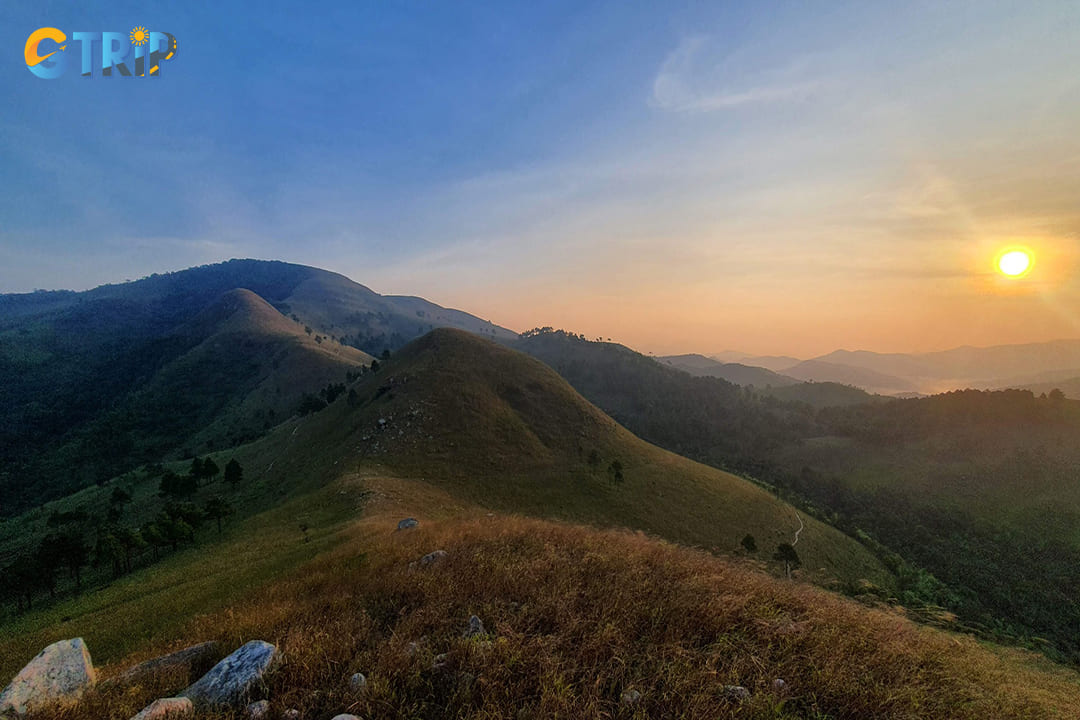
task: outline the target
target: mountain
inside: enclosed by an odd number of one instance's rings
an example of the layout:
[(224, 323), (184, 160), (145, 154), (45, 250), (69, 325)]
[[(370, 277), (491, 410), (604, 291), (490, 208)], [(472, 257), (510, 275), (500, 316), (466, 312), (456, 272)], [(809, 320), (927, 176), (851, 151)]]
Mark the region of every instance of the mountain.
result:
[(281, 262), (236, 260), (77, 293), (65, 291), (0, 296), (0, 402), (7, 411), (0, 420), (0, 516), (94, 482), (100, 482), (138, 464), (243, 442), (295, 412), (299, 396), (315, 392), (332, 381), (340, 383), (372, 354), (394, 349), (436, 326), (458, 327), (503, 340), (517, 335), (460, 311), (448, 310), (418, 298), (382, 296), (335, 273)]
[(735, 363), (723, 363), (699, 354), (688, 354), (684, 355), (658, 357), (657, 360), (665, 364), (696, 376), (708, 376), (721, 378), (737, 385), (752, 385), (756, 387), (764, 387), (768, 386), (779, 387), (799, 383), (796, 379), (784, 376), (764, 368)]
[(739, 363), (757, 367), (762, 367), (782, 374), (786, 369), (798, 364), (802, 360), (791, 356), (763, 356), (750, 354), (737, 351), (725, 351), (711, 356), (711, 358), (722, 363)]
[(848, 365), (820, 360), (807, 360), (787, 369), (784, 372), (791, 377), (805, 381), (828, 382), (854, 386), (870, 392), (888, 395), (916, 391), (918, 386), (910, 381), (891, 375), (887, 375), (877, 371), (856, 365)]
[[(981, 388), (1015, 386), (1017, 379), (1054, 373), (1063, 378), (1076, 377), (1080, 362), (1080, 340), (1067, 339), (1040, 343), (1006, 345), (977, 348), (967, 346), (939, 352), (907, 354), (884, 354), (865, 351), (839, 350), (817, 358), (812, 361), (859, 369), (903, 379), (918, 391), (924, 393), (971, 387)], [(805, 377), (808, 372), (784, 371), (796, 377)], [(857, 382), (851, 383), (872, 390)]]

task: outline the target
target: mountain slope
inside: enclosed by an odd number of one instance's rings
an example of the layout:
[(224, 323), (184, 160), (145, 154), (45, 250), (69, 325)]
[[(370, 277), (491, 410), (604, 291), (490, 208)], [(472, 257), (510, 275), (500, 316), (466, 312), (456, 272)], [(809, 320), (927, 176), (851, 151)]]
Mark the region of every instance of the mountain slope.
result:
[[(100, 482), (148, 459), (124, 432), (140, 421), (140, 411), (126, 399), (152, 381), (156, 374), (172, 364), (172, 377), (158, 384), (181, 393), (181, 397), (154, 396), (165, 403), (156, 419), (165, 421), (158, 433), (174, 425), (164, 408), (176, 400), (186, 405), (184, 412), (210, 423), (214, 416), (182, 394), (185, 387), (196, 387), (211, 394), (229, 394), (229, 404), (238, 399), (221, 382), (253, 389), (260, 384), (260, 361), (246, 362), (242, 348), (219, 347), (222, 362), (216, 376), (203, 361), (198, 384), (184, 384), (183, 375), (194, 360), (178, 361), (204, 341), (212, 329), (191, 324), (211, 322), (199, 316), (226, 293), (243, 288), (271, 304), (248, 313), (265, 337), (310, 336), (309, 347), (324, 366), (331, 356), (355, 364), (359, 356), (329, 350), (346, 345), (379, 353), (393, 349), (435, 326), (458, 326), (494, 337), (513, 337), (513, 333), (462, 312), (447, 310), (417, 298), (384, 297), (337, 274), (282, 262), (236, 260), (79, 292), (41, 292), (22, 295), (0, 295), (0, 402), (6, 411), (0, 418), (0, 516), (89, 482)], [(180, 421), (188, 434), (172, 436), (171, 449), (194, 441), (191, 452), (246, 438), (280, 421), (284, 407), (263, 399), (252, 410), (275, 411), (255, 422), (227, 423), (202, 436), (191, 438), (193, 422)], [(83, 451), (57, 454), (59, 448), (83, 447)], [(209, 359), (207, 347), (198, 352)]]
[(736, 363), (722, 363), (702, 355), (694, 354), (658, 357), (657, 361), (696, 376), (708, 376), (721, 378), (737, 385), (752, 385), (758, 387), (772, 386), (779, 387), (794, 384), (799, 381), (764, 368)]
[(808, 360), (785, 370), (785, 374), (803, 381), (828, 382), (854, 386), (870, 392), (884, 394), (894, 394), (917, 391), (917, 385), (903, 378), (889, 375), (855, 365), (848, 365), (820, 360)]
[[(318, 414), (276, 432), (291, 433), (289, 442), (309, 453), (325, 454), (345, 463), (380, 461), (398, 472), (426, 478), (466, 500), (499, 509), (646, 530), (683, 543), (737, 552), (744, 535), (753, 534), (766, 560), (780, 543), (791, 542), (801, 523), (806, 525), (797, 547), (807, 573), (821, 581), (835, 577), (850, 583), (864, 577), (887, 586), (892, 582), (876, 558), (850, 538), (809, 517), (800, 517), (792, 507), (749, 482), (667, 452), (638, 439), (586, 400), (546, 365), (525, 355), (467, 333), (443, 329), (428, 334), (396, 353), (378, 374), (365, 376), (354, 387), (354, 400), (342, 399)], [(611, 466), (616, 460), (622, 468), (620, 481)]]

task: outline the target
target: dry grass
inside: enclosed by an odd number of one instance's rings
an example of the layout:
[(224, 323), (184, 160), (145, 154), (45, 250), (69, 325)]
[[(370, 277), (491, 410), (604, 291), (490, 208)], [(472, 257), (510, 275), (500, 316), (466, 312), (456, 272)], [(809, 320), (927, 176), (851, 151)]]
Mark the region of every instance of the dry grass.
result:
[[(372, 503), (342, 545), (227, 610), (192, 620), (185, 634), (193, 642), (215, 638), (233, 647), (257, 637), (278, 644), (286, 658), (267, 688), (274, 709), (300, 708), (304, 717), (322, 720), (345, 710), (366, 718), (935, 718), (1074, 718), (1080, 715), (1080, 687), (1074, 674), (1022, 653), (987, 650), (972, 640), (921, 627), (888, 612), (872, 610), (806, 585), (776, 580), (733, 563), (635, 534), (598, 530), (443, 505), (438, 491), (426, 485), (381, 480)], [(95, 694), (79, 707), (52, 715), (65, 720), (128, 717), (168, 687)], [(439, 547), (450, 552), (444, 563), (411, 571), (408, 563)], [(469, 615), (480, 615), (491, 634), (488, 639), (462, 639)], [(360, 698), (351, 695), (346, 679), (357, 670), (369, 676), (369, 690)], [(753, 691), (749, 701), (734, 702), (723, 697), (723, 685), (742, 685)], [(407, 513), (421, 518), (419, 529), (394, 533), (395, 521)], [(619, 701), (628, 688), (643, 693), (632, 707)], [(448, 653), (445, 669), (432, 669), (434, 655)], [(788, 692), (773, 692), (773, 679), (784, 678)], [(134, 657), (107, 670), (115, 673), (138, 658)]]

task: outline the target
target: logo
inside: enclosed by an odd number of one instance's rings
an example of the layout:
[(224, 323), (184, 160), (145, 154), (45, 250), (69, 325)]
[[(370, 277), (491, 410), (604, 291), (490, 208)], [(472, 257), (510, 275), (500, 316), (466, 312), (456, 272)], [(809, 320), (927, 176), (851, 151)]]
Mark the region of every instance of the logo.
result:
[(28, 69), (39, 78), (56, 79), (65, 72), (71, 55), (77, 55), (80, 61), (82, 78), (93, 78), (97, 67), (102, 77), (112, 77), (115, 73), (122, 77), (160, 77), (161, 64), (176, 57), (177, 41), (174, 35), (166, 32), (148, 31), (142, 26), (137, 26), (128, 33), (112, 32), (72, 32), (70, 40), (62, 30), (50, 27), (42, 27), (30, 34), (25, 45), (25, 59)]

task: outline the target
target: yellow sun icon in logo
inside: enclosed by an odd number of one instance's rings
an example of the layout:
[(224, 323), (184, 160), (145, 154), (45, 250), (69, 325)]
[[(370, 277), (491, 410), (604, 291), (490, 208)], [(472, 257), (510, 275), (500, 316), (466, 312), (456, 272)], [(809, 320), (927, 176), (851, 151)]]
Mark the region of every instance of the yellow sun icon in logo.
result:
[(144, 27), (138, 26), (133, 29), (130, 33), (130, 39), (133, 45), (141, 46), (147, 43), (149, 35)]

